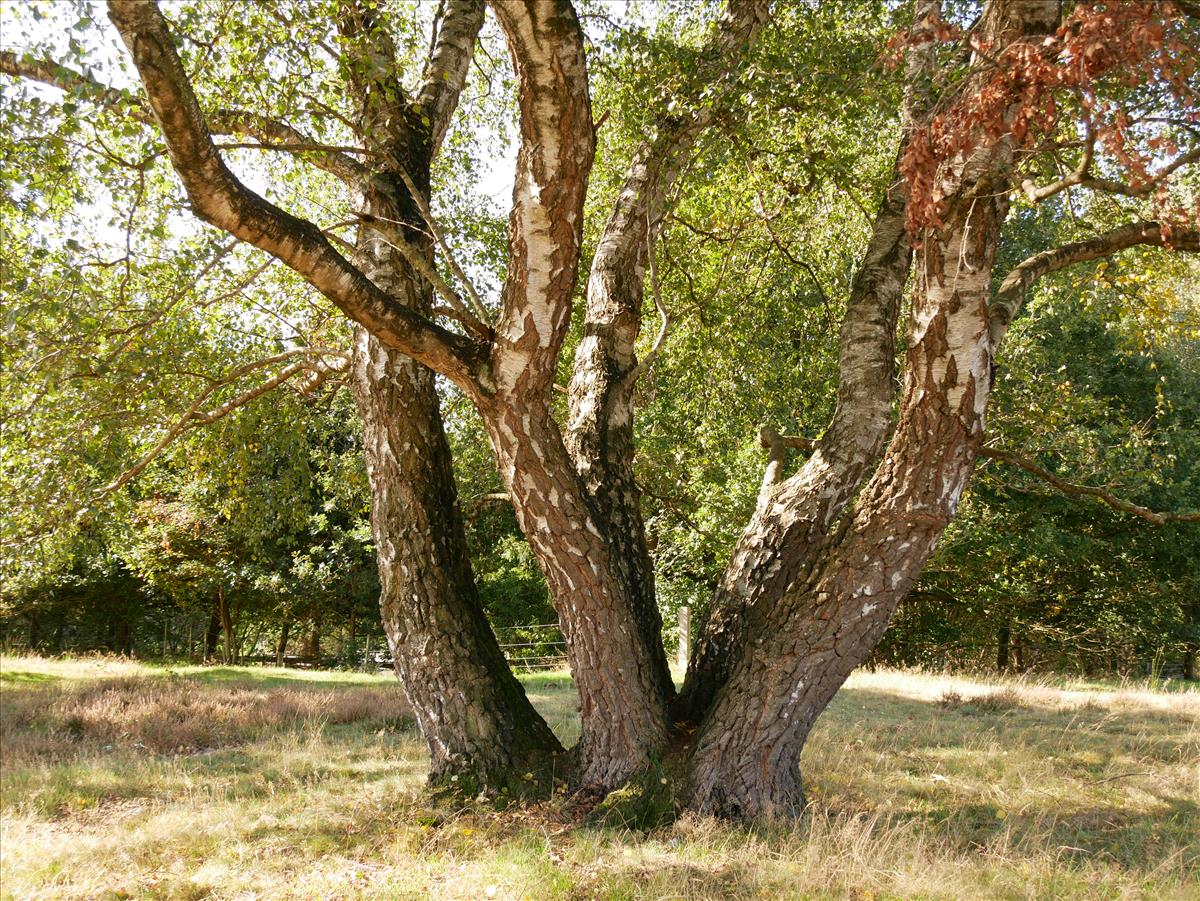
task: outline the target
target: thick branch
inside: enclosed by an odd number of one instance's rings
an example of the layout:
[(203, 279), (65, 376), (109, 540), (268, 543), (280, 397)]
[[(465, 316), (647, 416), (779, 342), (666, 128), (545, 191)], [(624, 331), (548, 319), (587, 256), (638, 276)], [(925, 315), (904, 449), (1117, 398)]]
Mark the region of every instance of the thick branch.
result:
[(164, 135), (172, 162), (199, 217), (274, 255), (294, 269), (346, 313), (387, 344), (443, 374), (470, 393), (476, 392), (475, 371), (478, 354), (474, 344), (395, 302), (338, 253), (317, 226), (281, 210), (241, 184), (227, 168), (216, 148), (157, 5), (137, 0), (109, 0), (110, 16), (131, 54), (156, 119)]
[(1040, 252), (1024, 260), (1007, 275), (989, 305), (989, 325), (993, 348), (998, 346), (1007, 329), (1022, 307), (1029, 290), (1039, 278), (1072, 265), (1109, 256), (1124, 249), (1138, 245), (1168, 247), (1175, 250), (1200, 251), (1200, 231), (1186, 228), (1164, 230), (1161, 224), (1154, 222), (1126, 224), (1091, 238)]
[[(359, 184), (365, 175), (366, 169), (348, 153), (357, 152), (352, 148), (334, 148), (314, 141), (292, 126), (272, 118), (241, 110), (223, 109), (210, 116), (208, 122), (210, 133), (217, 135), (246, 135), (257, 138), (265, 149), (306, 153), (312, 164), (350, 184)], [(87, 99), (107, 108), (119, 111), (143, 123), (153, 124), (153, 116), (141, 101), (127, 93), (107, 86), (77, 71), (49, 60), (27, 59), (9, 51), (0, 51), (0, 72), (11, 76), (40, 82)]]
[(484, 22), (485, 6), (482, 0), (451, 0), (447, 4), (438, 34), (424, 73), (423, 82), (417, 93), (417, 102), (420, 109), (430, 122), (430, 151), (435, 154), (442, 143), (463, 88), (472, 58), (475, 41)]
[[(605, 398), (612, 386), (592, 370), (601, 369), (627, 372), (634, 368), (634, 345), (640, 328), (644, 270), (668, 195), (699, 135), (711, 124), (717, 105), (732, 88), (739, 62), (767, 20), (769, 13), (767, 0), (731, 0), (698, 58), (691, 83), (692, 95), (684, 98), (685, 112), (661, 109), (654, 127), (655, 137), (642, 144), (637, 151), (597, 246), (588, 283), (587, 331), (594, 337), (584, 341), (577, 352), (572, 402), (572, 420), (579, 420), (584, 411), (625, 421), (628, 397)], [(571, 431), (590, 428), (587, 421), (575, 421)], [(591, 429), (603, 432), (607, 424), (598, 421)], [(626, 379), (619, 387), (630, 388), (633, 379)], [(701, 91), (712, 97), (701, 100)]]
[[(588, 282), (584, 336), (576, 352), (569, 394), (570, 407), (567, 446), (593, 503), (611, 525), (615, 550), (634, 608), (640, 634), (666, 695), (674, 693), (661, 641), (661, 619), (655, 597), (653, 565), (646, 545), (639, 490), (633, 472), (633, 406), (635, 385), (663, 346), (670, 324), (654, 270), (653, 245), (667, 199), (698, 138), (714, 118), (714, 105), (728, 102), (740, 58), (767, 18), (767, 0), (732, 0), (689, 72), (689, 83), (680, 90), (680, 109), (659, 108), (650, 137), (638, 147), (597, 248)], [(646, 263), (651, 266), (650, 281), (661, 324), (654, 344), (639, 364), (634, 349), (640, 331)]]
[(523, 389), (537, 395), (548, 391), (553, 383), (559, 350), (568, 328), (582, 240), (583, 202), (595, 147), (582, 29), (571, 5), (563, 0), (529, 4), (494, 1), (493, 8), (507, 41), (519, 87), (521, 145), (517, 157), (510, 228), (510, 254), (493, 357), (496, 391), (509, 392), (521, 381)]
[[(707, 618), (700, 626), (680, 701), (678, 715), (698, 722), (729, 675), (744, 643), (753, 611), (766, 603), (803, 571), (833, 523), (857, 493), (862, 482), (880, 457), (891, 429), (895, 363), (894, 340), (902, 293), (913, 256), (906, 228), (906, 193), (897, 173), (878, 210), (866, 254), (852, 284), (840, 336), (838, 400), (833, 419), (807, 461), (795, 474), (768, 489), (765, 481), (757, 510), (738, 542), (715, 595)], [(780, 464), (768, 474), (773, 478), (783, 468)]]
[(784, 467), (786, 463), (786, 449), (778, 432), (772, 427), (765, 425), (759, 429), (759, 441), (761, 446), (768, 451), (768, 463), (765, 469), (758, 498), (757, 506), (760, 510), (768, 503), (776, 485), (781, 481)]
[(759, 431), (759, 445), (768, 451), (768, 463), (765, 469), (758, 499), (758, 507), (760, 512), (770, 500), (776, 485), (782, 480), (783, 470), (786, 464), (788, 449), (798, 449), (810, 452), (815, 451), (819, 444), (818, 440), (797, 436), (783, 436), (770, 425), (762, 425)]
[(987, 446), (979, 448), (979, 456), (995, 459), (1017, 467), (1045, 481), (1061, 492), (1071, 495), (1093, 497), (1115, 509), (1143, 519), (1156, 525), (1163, 525), (1169, 522), (1200, 522), (1200, 511), (1170, 512), (1157, 512), (1118, 497), (1103, 489), (1070, 482), (1059, 477), (1027, 458), (1005, 450)]

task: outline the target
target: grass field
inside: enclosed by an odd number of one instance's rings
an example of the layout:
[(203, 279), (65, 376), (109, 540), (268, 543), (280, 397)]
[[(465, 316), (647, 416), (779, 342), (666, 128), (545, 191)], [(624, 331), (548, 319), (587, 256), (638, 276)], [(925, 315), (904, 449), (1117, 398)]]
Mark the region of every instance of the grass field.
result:
[[(855, 674), (821, 721), (803, 757), (813, 803), (797, 824), (749, 829), (689, 816), (648, 832), (615, 822), (572, 821), (560, 803), (498, 812), (484, 804), (458, 809), (435, 806), (421, 795), (424, 749), (392, 678), (359, 674), (231, 668), (153, 667), (116, 660), (0, 658), (1, 803), (0, 884), (4, 898), (620, 898), (689, 899), (712, 898), (1200, 898), (1200, 693), (1152, 688), (982, 680), (889, 671)], [(567, 741), (573, 737), (575, 695), (566, 675), (528, 677), (531, 697)]]

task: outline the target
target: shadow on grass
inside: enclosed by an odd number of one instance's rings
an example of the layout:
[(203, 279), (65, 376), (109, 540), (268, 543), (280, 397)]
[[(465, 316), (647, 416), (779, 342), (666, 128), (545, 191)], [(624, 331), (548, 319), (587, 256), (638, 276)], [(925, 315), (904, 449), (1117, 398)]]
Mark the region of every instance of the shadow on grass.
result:
[[(938, 848), (969, 856), (998, 849), (1017, 858), (1054, 857), (1081, 868), (1099, 863), (1138, 874), (1169, 858), (1189, 872), (1200, 870), (1200, 805), (1174, 774), (1198, 757), (1195, 727), (1176, 711), (1111, 709), (1087, 704), (1062, 709), (1012, 691), (948, 700), (922, 699), (876, 687), (843, 688), (818, 724), (803, 759), (816, 802), (799, 822), (765, 830), (725, 825), (710, 839), (715, 848), (766, 837), (774, 847), (793, 848), (822, 837), (840, 854), (830, 836), (851, 820), (878, 819), (877, 835), (890, 829), (927, 838)], [(188, 699), (186, 721), (209, 715), (215, 725), (244, 714), (248, 723), (227, 736), (245, 744), (197, 753), (153, 755), (123, 746), (106, 749), (98, 737), (80, 758), (33, 760), (3, 772), (5, 804), (23, 803), (60, 818), (140, 799), (200, 807), (211, 802), (259, 802), (264, 812), (295, 810), (320, 793), (332, 815), (245, 824), (239, 839), (281, 847), (293, 843), (317, 854), (372, 847), (380, 838), (415, 826), (427, 757), (411, 720), (379, 703), (394, 694), (388, 680), (354, 683), (346, 675), (216, 667), (110, 684), (111, 690), (149, 691), (143, 706), (147, 723), (156, 723), (164, 703)], [(742, 861), (708, 865), (676, 858), (655, 863), (673, 890), (699, 897), (733, 897), (746, 886), (770, 888), (773, 877)], [(559, 672), (522, 675), (530, 696), (559, 732), (577, 730), (575, 692), (569, 677)], [(48, 723), (46, 710), (33, 704), (37, 695), (60, 696), (51, 676), (13, 683), (9, 694), (27, 699), (33, 725)], [(524, 813), (490, 822), (517, 844), (543, 834), (536, 814)], [(369, 703), (344, 703), (345, 721), (327, 720), (331, 707), (306, 695), (332, 689), (358, 689)], [(643, 860), (607, 865), (607, 878), (629, 883), (632, 898), (648, 866)], [(584, 824), (570, 830), (575, 839), (626, 842), (630, 829)], [(118, 713), (134, 721), (128, 697), (98, 709), (96, 730)], [(470, 856), (496, 853), (459, 830), (452, 851)], [(264, 697), (211, 703), (233, 689), (257, 689)], [(446, 817), (467, 822), (478, 813), (467, 807)], [(71, 692), (103, 696), (104, 684)], [(390, 800), (364, 802), (368, 787)], [(288, 697), (295, 711), (275, 720)], [(47, 736), (69, 742), (66, 731)]]
[(306, 797), (323, 788), (353, 797), (369, 785), (399, 780), (423, 786), (426, 763), (424, 749), (414, 725), (409, 720), (407, 729), (376, 729), (377, 722), (330, 726), (303, 724), (279, 730), (263, 742), (243, 747), (229, 747), (179, 755), (148, 755), (122, 748), (53, 766), (5, 767), (2, 779), (4, 808), (19, 804), (59, 820), (82, 813), (103, 814), (106, 808), (132, 801), (194, 805), (214, 802), (237, 803), (287, 797)]
[[(1122, 747), (1118, 740), (1127, 738), (1140, 754), (1165, 763), (1179, 762), (1184, 751), (1185, 735), (1194, 720), (1189, 714), (1167, 710), (1117, 710), (1096, 706), (1056, 707), (1021, 698), (1019, 692), (992, 692), (961, 700), (921, 700), (875, 688), (844, 687), (818, 722), (808, 746), (852, 720), (856, 726), (889, 732), (888, 750), (914, 750), (960, 746), (967, 750), (970, 740), (1003, 743), (1012, 754), (1034, 753), (1043, 757), (1067, 749), (1094, 751), (1102, 759)], [(1192, 738), (1193, 751), (1200, 756), (1200, 744)], [(1093, 775), (1099, 778), (1103, 772), (1095, 767)]]
[(966, 852), (1004, 842), (1028, 853), (1052, 851), (1072, 860), (1103, 858), (1131, 871), (1178, 854), (1185, 869), (1200, 869), (1200, 804), (1177, 775), (1200, 762), (1200, 750), (1189, 716), (1166, 710), (1117, 711), (1089, 705), (1061, 708), (1022, 699), (1019, 692), (1002, 692), (963, 701), (920, 700), (874, 688), (844, 687), (821, 719), (806, 748), (803, 764), (809, 784), (821, 787), (827, 814), (848, 816), (879, 811), (885, 793), (890, 797), (885, 816), (894, 822), (923, 823), (943, 844)]
[(393, 679), (380, 679), (368, 674), (345, 671), (283, 669), (271, 667), (258, 668), (227, 666), (189, 667), (176, 670), (169, 668), (163, 671), (164, 675), (187, 679), (201, 684), (260, 689), (282, 688), (342, 690), (359, 689), (375, 686), (384, 687), (394, 683), (399, 691), (399, 684)]

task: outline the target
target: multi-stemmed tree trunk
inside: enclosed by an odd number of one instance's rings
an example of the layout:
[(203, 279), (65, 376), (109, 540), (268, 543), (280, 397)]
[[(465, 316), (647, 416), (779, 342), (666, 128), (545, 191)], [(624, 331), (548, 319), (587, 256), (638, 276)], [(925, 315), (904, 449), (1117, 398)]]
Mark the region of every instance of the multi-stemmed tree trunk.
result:
[[(928, 231), (918, 257), (899, 417), (883, 460), (846, 515), (833, 524), (841, 505), (819, 504), (817, 540), (786, 549), (780, 563), (789, 570), (767, 603), (751, 601), (721, 634), (735, 639), (705, 643), (697, 659), (696, 683), (718, 682), (691, 753), (691, 804), (704, 811), (758, 815), (797, 810), (804, 800), (798, 759), (814, 722), (852, 671), (878, 642), (897, 604), (906, 595), (953, 513), (970, 475), (983, 430), (992, 370), (988, 291), (1000, 228), (1009, 207), (1006, 192), (987, 192), (987, 185), (1007, 184), (1012, 161), (1011, 144), (982, 142), (941, 173), (941, 196), (948, 200), (942, 228)], [(861, 395), (842, 395), (838, 413), (867, 402), (856, 450), (865, 455), (877, 452), (882, 397), (875, 387), (883, 371), (879, 337), (857, 346), (844, 332), (841, 357), (842, 389), (859, 373), (873, 372)], [(1052, 31), (1057, 24), (1057, 2), (993, 3), (980, 39), (1000, 46)], [(814, 480), (798, 500), (768, 502), (797, 510), (825, 491), (823, 480)], [(895, 312), (879, 309), (879, 323), (885, 331)], [(754, 543), (753, 524), (742, 544)]]
[[(160, 14), (151, 2), (110, 0), (111, 16), (127, 45), (196, 215), (286, 262), (358, 324), (352, 377), (364, 421), (388, 629), (398, 666), (434, 754), (434, 775), (472, 768), (490, 780), (520, 759), (546, 759), (557, 747), (505, 668), (474, 594), (430, 369), (453, 381), (478, 408), (520, 524), (547, 576), (582, 704), (576, 778), (613, 788), (665, 754), (679, 754), (688, 772), (688, 804), (699, 810), (747, 816), (789, 813), (804, 803), (798, 759), (813, 723), (854, 667), (867, 657), (955, 511), (982, 442), (994, 354), (1031, 281), (1049, 270), (1126, 246), (1120, 240), (1019, 266), (993, 299), (989, 286), (1013, 171), (1012, 121), (1025, 96), (1019, 80), (989, 87), (993, 113), (965, 124), (965, 138), (932, 175), (936, 215), (914, 208), (911, 186), (894, 184), (881, 203), (841, 329), (839, 403), (829, 428), (795, 477), (767, 484), (717, 592), (678, 700), (668, 677), (632, 462), (633, 385), (645, 369), (633, 354), (653, 238), (681, 162), (710, 118), (704, 107), (660, 117), (656, 132), (637, 153), (594, 258), (565, 434), (552, 413), (551, 392), (571, 313), (582, 241), (583, 201), (595, 146), (582, 32), (567, 0), (493, 3), (516, 70), (521, 118), (507, 276), (496, 321), (465, 303), (433, 270), (427, 197), (430, 160), (454, 103), (439, 88), (462, 80), (450, 42), (466, 53), (475, 32), (446, 24), (417, 102), (408, 102), (394, 74), (395, 54), (364, 6), (342, 18), (347, 84), (370, 163), (338, 166), (361, 175), (363, 230), (351, 262), (314, 226), (275, 207), (239, 183), (224, 165)], [(959, 94), (984, 93), (997, 47), (1030, 50), (1058, 24), (1058, 0), (991, 0), (973, 35), (988, 52), (969, 59)], [(733, 0), (697, 66), (699, 82), (723, 79), (767, 16), (764, 2)], [(911, 56), (906, 136), (926, 123), (931, 109), (925, 100), (940, 3), (919, 0)], [(902, 391), (893, 425), (893, 336), (911, 260), (909, 229), (923, 215), (929, 224), (920, 232)], [(434, 312), (430, 284), (451, 306)], [(472, 4), (451, 3), (459, 26)], [(1155, 243), (1143, 228), (1129, 243)]]

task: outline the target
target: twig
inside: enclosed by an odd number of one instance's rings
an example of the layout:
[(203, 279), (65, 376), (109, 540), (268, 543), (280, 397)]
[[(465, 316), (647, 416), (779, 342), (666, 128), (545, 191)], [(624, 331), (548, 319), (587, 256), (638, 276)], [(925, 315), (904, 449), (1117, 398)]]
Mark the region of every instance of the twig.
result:
[(401, 167), (398, 172), (403, 181), (452, 271), (465, 288), (471, 301), (474, 312), (484, 324), (490, 321), (486, 307), (476, 291), (473, 284), (459, 265), (447, 244), (440, 229), (437, 225), (426, 201), (405, 169)]
[(1150, 776), (1154, 774), (1150, 772), (1129, 772), (1098, 780), (1091, 781), (1085, 784), (1089, 786), (1103, 784), (1125, 778), (1143, 776)]
[[(469, 329), (486, 338), (491, 338), (491, 328), (474, 315), (457, 292), (439, 275), (434, 267), (419, 250), (411, 245), (390, 220), (370, 214), (361, 212), (355, 214), (360, 221), (378, 233), (386, 243), (401, 254), (413, 269), (420, 275), (446, 300), (453, 312), (453, 317)], [(450, 312), (443, 308), (439, 308), (444, 312)]]
[(653, 299), (661, 319), (661, 324), (653, 346), (625, 377), (628, 383), (632, 384), (651, 366), (663, 347), (671, 322), (668, 311), (662, 300), (656, 268), (653, 231), (647, 218), (647, 234), (646, 238), (649, 273)]

